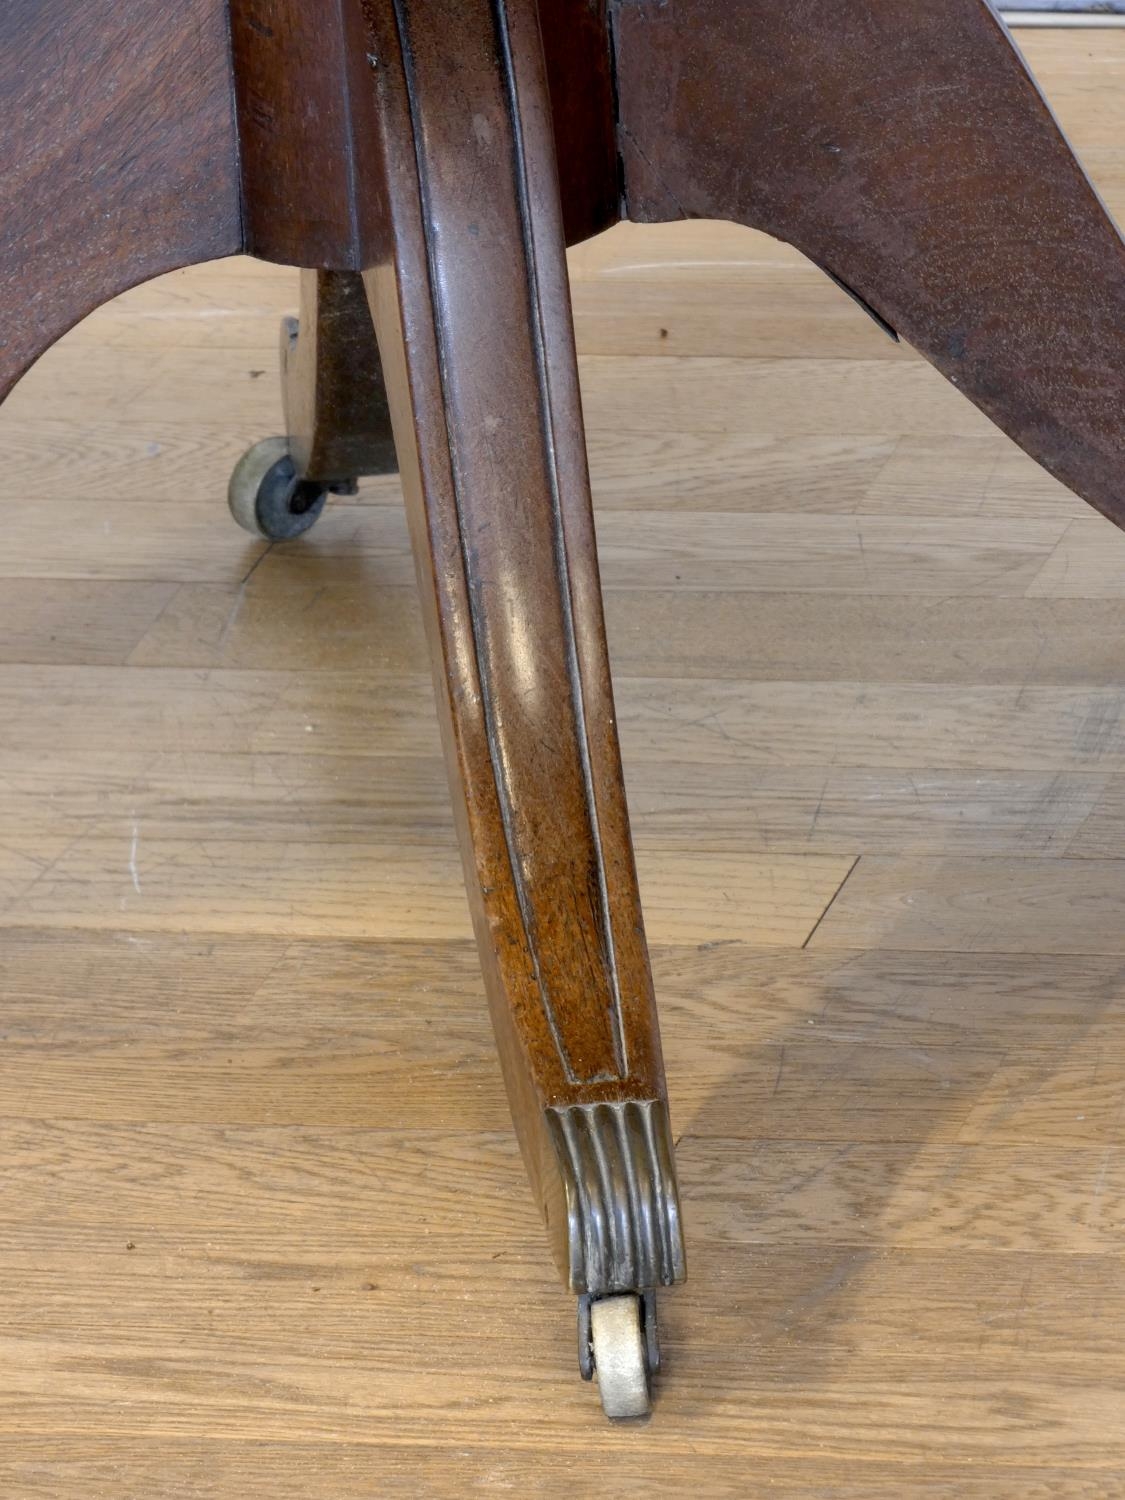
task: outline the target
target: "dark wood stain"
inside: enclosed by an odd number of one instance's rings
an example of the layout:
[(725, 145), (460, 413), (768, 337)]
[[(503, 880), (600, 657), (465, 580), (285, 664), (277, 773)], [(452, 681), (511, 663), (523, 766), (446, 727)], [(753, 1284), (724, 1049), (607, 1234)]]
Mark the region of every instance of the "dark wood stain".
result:
[(242, 240), (228, 22), (224, 0), (86, 0), (8, 0), (0, 10), (0, 95), (4, 102), (5, 161), (0, 183), (0, 292), (5, 314), (0, 330), (0, 399), (38, 356), (79, 319), (121, 291), (162, 272), (239, 251)]
[(983, 0), (870, 0), (859, 11), (825, 0), (778, 5), (769, 0), (664, 0), (618, 6), (615, 32), (628, 215), (641, 221), (700, 216), (744, 222), (790, 242), (841, 280), (1041, 464), (1118, 524), (1125, 524), (1125, 247), (1000, 21)]

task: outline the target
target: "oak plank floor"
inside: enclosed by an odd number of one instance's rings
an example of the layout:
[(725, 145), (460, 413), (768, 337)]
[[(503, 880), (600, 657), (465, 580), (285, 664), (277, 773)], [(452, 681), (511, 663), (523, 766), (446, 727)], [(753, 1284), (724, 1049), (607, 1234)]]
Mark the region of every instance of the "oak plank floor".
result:
[[(301, 543), (265, 549), (228, 523), (222, 494), (239, 450), (279, 425), (275, 324), (294, 302), (294, 276), (240, 259), (161, 279), (102, 309), (43, 360), (0, 415), (5, 512), (0, 612), (0, 1494), (22, 1500), (360, 1500), (481, 1495), (834, 1500), (1119, 1500), (1125, 1490), (1125, 543), (787, 248), (729, 226), (696, 223), (657, 231), (627, 226), (572, 253), (572, 270), (620, 720), (665, 1036), (690, 1240), (691, 1282), (663, 1303), (667, 1375), (650, 1425), (612, 1430), (574, 1371), (572, 1304), (556, 1287), (510, 1132), (460, 885), (396, 480), (370, 481)], [(1125, 218), (1125, 33), (1031, 31), (1020, 40), (1115, 214)]]

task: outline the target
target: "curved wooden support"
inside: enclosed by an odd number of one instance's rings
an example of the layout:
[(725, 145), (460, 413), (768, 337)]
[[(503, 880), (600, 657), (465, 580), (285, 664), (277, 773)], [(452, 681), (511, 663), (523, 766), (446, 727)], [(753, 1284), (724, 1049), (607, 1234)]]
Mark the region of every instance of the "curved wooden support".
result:
[(847, 285), (1039, 462), (1119, 525), (1125, 525), (1125, 247), (988, 0), (866, 0), (860, 8), (828, 0), (658, 0), (621, 0), (615, 19), (621, 140), (629, 217), (648, 220), (693, 216), (735, 219), (791, 242)]
[(386, 193), (393, 239), (383, 264), (368, 276), (430, 635), (472, 910), (516, 1125), (564, 1273), (573, 1290), (594, 1294), (673, 1282), (684, 1270), (658, 1031), (622, 782), (603, 624), (551, 128), (534, 0), (396, 0), (367, 8), (384, 137)]
[(226, 0), (83, 0), (8, 0), (0, 9), (0, 96), (4, 101), (5, 162), (0, 184), (0, 400), (37, 357), (92, 309), (130, 287), (165, 271), (237, 252), (242, 242), (238, 171)]

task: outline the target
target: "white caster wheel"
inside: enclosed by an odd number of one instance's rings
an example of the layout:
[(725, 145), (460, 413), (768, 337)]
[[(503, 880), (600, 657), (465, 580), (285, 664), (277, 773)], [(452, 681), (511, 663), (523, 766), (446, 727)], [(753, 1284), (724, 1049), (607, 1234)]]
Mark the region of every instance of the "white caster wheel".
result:
[(630, 1419), (648, 1416), (652, 1410), (651, 1377), (658, 1365), (655, 1322), (655, 1299), (650, 1295), (630, 1293), (592, 1300), (583, 1298), (579, 1308), (580, 1365), (584, 1378), (596, 1377), (604, 1413), (610, 1419)]
[(292, 539), (311, 529), (323, 511), (329, 490), (325, 485), (298, 477), (285, 438), (276, 437), (261, 441), (246, 452), (233, 470), (228, 493), (229, 506), (235, 521), (250, 534), (272, 541)]

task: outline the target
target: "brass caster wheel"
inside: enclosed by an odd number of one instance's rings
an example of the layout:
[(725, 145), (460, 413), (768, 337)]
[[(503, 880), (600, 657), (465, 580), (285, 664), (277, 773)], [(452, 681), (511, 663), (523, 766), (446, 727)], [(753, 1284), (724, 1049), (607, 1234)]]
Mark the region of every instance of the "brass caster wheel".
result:
[(236, 522), (252, 535), (272, 541), (291, 540), (310, 529), (322, 514), (329, 492), (346, 493), (355, 488), (344, 484), (330, 486), (297, 476), (286, 438), (276, 437), (260, 441), (240, 459), (232, 474), (228, 494), (230, 510)]
[(652, 1409), (651, 1380), (659, 1365), (654, 1294), (645, 1292), (615, 1295), (594, 1299), (585, 1296), (579, 1302), (579, 1348), (581, 1373), (585, 1379), (596, 1378), (605, 1416), (615, 1420), (647, 1417)]

